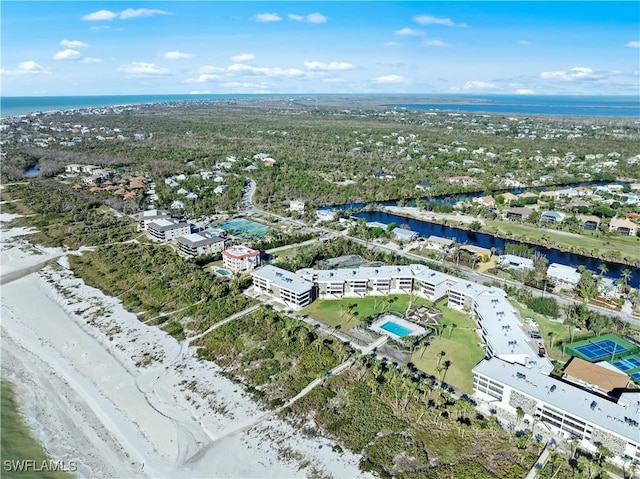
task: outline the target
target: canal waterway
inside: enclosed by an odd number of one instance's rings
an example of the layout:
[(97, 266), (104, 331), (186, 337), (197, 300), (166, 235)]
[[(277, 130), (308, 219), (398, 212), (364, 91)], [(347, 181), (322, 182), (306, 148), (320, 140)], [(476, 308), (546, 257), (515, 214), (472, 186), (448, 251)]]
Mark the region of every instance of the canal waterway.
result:
[[(448, 238), (454, 238), (458, 244), (464, 243), (490, 249), (495, 248), (503, 252), (507, 243), (521, 243), (513, 240), (507, 240), (491, 235), (401, 216), (381, 211), (356, 211), (353, 216), (363, 219), (368, 222), (378, 222), (386, 224), (395, 223), (399, 225), (406, 225), (412, 230), (417, 232), (422, 236), (429, 236), (433, 235)], [(576, 267), (583, 265), (589, 270), (598, 273), (600, 265), (604, 263), (608, 270), (605, 276), (616, 280), (620, 278), (623, 270), (628, 268), (633, 273), (628, 284), (636, 289), (640, 286), (640, 269), (621, 264), (580, 255), (538, 245), (525, 243), (539, 253), (544, 254), (550, 264), (555, 263)]]

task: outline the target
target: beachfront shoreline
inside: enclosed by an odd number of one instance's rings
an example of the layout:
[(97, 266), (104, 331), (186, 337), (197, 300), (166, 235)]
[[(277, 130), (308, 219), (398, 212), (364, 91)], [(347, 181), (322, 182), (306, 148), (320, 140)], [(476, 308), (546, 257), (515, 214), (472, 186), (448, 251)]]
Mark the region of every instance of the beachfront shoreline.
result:
[[(285, 421), (272, 417), (245, 431), (240, 427), (268, 413), (245, 392), (242, 386), (227, 379), (215, 364), (198, 360), (194, 348), (187, 348), (158, 328), (143, 325), (135, 315), (126, 311), (118, 299), (109, 297), (75, 277), (63, 256), (58, 265), (48, 266), (2, 285), (2, 374), (16, 384), (26, 421), (53, 460), (77, 462), (79, 477), (207, 477), (214, 471), (217, 477), (275, 478), (304, 477), (314, 473), (335, 477), (371, 477), (358, 471), (360, 456), (345, 452), (339, 454), (331, 449), (336, 442), (321, 438), (307, 438)], [(18, 239), (19, 245), (5, 243), (10, 235), (3, 235), (3, 271), (16, 271), (42, 261), (24, 240)]]

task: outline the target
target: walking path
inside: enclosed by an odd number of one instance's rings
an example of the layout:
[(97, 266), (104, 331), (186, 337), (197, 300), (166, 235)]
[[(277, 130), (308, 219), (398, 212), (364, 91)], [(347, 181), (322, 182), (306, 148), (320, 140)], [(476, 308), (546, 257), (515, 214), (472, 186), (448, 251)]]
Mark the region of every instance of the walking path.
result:
[(187, 338), (187, 345), (193, 341), (203, 337), (212, 331), (234, 320), (251, 313), (259, 309), (262, 304), (257, 304), (239, 312), (232, 315), (216, 323), (203, 332), (189, 338)]
[(550, 455), (548, 445), (546, 445), (536, 462), (529, 471), (525, 478), (526, 479), (536, 479), (538, 476), (538, 472), (542, 470), (546, 464), (549, 459)]

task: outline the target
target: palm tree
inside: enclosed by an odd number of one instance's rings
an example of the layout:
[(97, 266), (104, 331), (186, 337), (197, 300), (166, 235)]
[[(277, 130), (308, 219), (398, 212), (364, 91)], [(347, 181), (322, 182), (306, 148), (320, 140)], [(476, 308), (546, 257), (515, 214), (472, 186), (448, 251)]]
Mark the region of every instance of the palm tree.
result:
[(446, 360), (443, 364), (444, 370), (442, 375), (441, 382), (443, 383), (447, 372), (451, 365), (452, 364), (450, 360)]
[(443, 349), (439, 354), (437, 365), (439, 368), (442, 359), (446, 354), (446, 353)]
[(601, 278), (608, 272), (608, 268), (606, 264), (605, 263), (601, 263), (598, 267), (598, 268), (600, 272), (600, 276)]
[(457, 324), (455, 323), (451, 323), (450, 328), (449, 334), (449, 338), (451, 337), (453, 329), (457, 328)]
[(629, 279), (631, 278), (632, 274), (631, 270), (627, 268), (626, 268), (622, 271), (621, 276), (622, 280), (623, 278), (624, 284), (624, 291), (626, 292)]

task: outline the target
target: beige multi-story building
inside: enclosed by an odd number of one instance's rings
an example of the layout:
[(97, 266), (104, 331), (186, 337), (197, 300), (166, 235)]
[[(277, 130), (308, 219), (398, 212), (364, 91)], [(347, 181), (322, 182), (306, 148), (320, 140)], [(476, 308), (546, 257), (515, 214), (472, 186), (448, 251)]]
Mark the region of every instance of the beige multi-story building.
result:
[(239, 246), (233, 246), (227, 249), (222, 252), (223, 262), (224, 267), (235, 273), (250, 271), (260, 265), (260, 251), (243, 246), (237, 245)]
[(309, 305), (314, 299), (313, 293), (314, 285), (296, 274), (270, 265), (267, 265), (252, 272), (253, 282), (254, 287), (260, 291), (271, 295), (276, 299), (291, 307), (298, 309)]
[(188, 235), (177, 238), (180, 253), (189, 257), (196, 257), (205, 254), (211, 254), (223, 251), (225, 246), (225, 239), (217, 236), (212, 237), (208, 237), (197, 233), (193, 233)]
[(161, 218), (148, 223), (147, 228), (147, 235), (152, 239), (160, 241), (168, 241), (190, 234), (191, 228), (190, 224), (185, 222), (179, 222), (174, 220)]

